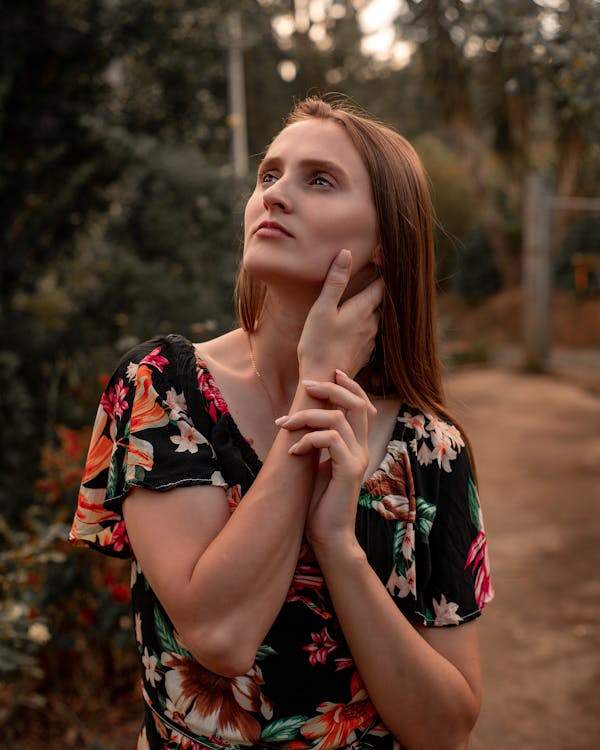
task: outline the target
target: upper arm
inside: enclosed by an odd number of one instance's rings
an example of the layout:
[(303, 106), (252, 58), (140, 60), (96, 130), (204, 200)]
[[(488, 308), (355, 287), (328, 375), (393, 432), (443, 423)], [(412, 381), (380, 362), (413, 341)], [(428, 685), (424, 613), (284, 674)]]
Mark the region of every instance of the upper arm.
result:
[(134, 487), (122, 505), (127, 532), (133, 552), (146, 578), (171, 618), (177, 622), (179, 610), (186, 605), (185, 589), (191, 578), (196, 565), (203, 553), (224, 526), (230, 516), (224, 488), (209, 485), (185, 487), (160, 492)]
[(479, 709), (481, 701), (482, 686), (477, 621), (471, 621), (458, 626), (448, 627), (427, 627), (420, 625), (414, 626), (426, 642), (436, 651), (454, 666), (463, 676), (471, 691)]

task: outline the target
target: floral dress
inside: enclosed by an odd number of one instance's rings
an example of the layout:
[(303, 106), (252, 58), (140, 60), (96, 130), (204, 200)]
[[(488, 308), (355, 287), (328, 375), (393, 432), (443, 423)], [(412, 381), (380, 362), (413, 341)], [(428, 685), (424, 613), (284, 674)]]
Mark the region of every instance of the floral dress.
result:
[[(304, 542), (286, 600), (257, 653), (253, 667), (245, 674), (227, 678), (208, 671), (190, 655), (134, 557), (131, 569), (132, 605), (145, 708), (137, 750), (198, 750), (250, 746), (288, 750), (332, 750), (345, 747), (391, 750), (396, 742), (380, 720), (359, 676), (312, 549)], [(232, 514), (262, 466), (249, 441), (241, 435), (208, 370), (191, 343), (179, 336), (167, 336), (139, 345), (125, 356), (102, 394), (69, 540), (115, 556), (132, 557), (121, 506), (132, 486), (164, 491), (177, 487), (209, 484), (224, 488)], [(361, 486), (355, 532), (373, 568), (405, 618), (426, 626), (455, 626), (473, 619), (493, 596), (482, 519), (465, 443), (455, 427), (431, 415), (402, 406), (383, 463)]]

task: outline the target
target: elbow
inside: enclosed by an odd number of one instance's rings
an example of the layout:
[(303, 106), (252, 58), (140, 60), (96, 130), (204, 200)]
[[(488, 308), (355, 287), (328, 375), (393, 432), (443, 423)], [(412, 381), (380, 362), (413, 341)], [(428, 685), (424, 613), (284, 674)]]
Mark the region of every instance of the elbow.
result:
[(240, 642), (240, 639), (230, 638), (223, 635), (222, 631), (215, 633), (208, 633), (196, 630), (181, 637), (183, 645), (204, 668), (223, 677), (230, 678), (247, 674), (254, 665), (257, 649)]

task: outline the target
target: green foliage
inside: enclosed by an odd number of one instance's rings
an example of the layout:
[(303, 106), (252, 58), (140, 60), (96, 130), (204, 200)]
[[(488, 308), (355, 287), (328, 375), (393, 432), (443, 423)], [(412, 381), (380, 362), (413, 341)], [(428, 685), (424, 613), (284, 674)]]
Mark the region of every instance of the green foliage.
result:
[(501, 278), (494, 260), (493, 254), (487, 240), (486, 235), (482, 227), (477, 227), (464, 241), (458, 248), (455, 267), (455, 273), (452, 280), (452, 287), (462, 299), (472, 304), (479, 303), (486, 297), (498, 291), (501, 287)]
[(468, 235), (479, 221), (476, 192), (464, 163), (456, 152), (433, 134), (426, 133), (414, 139), (413, 143), (423, 163), (430, 182), (430, 189), (436, 217), (436, 252), (438, 280), (445, 286), (451, 279), (456, 267), (459, 239)]

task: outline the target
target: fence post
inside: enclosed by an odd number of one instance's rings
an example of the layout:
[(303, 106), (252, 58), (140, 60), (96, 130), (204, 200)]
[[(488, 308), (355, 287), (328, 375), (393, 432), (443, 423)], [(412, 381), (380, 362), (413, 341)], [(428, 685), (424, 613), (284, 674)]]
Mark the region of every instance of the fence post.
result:
[(539, 173), (530, 173), (525, 180), (523, 269), (525, 358), (525, 368), (534, 371), (544, 371), (548, 365), (550, 342), (550, 318), (551, 266), (550, 259), (551, 237), (551, 212), (552, 204), (550, 191), (546, 178)]

